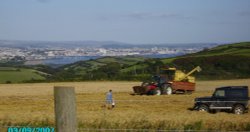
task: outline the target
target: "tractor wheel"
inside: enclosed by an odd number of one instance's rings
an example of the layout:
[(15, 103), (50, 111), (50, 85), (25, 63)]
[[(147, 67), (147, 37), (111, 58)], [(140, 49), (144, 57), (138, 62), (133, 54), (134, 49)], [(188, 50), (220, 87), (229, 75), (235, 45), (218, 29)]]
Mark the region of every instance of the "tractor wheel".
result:
[(166, 92), (167, 95), (169, 95), (173, 94), (173, 90), (171, 86), (169, 85), (167, 85)]
[(162, 94), (166, 94), (167, 92), (167, 90), (168, 84), (163, 84), (161, 87), (161, 92)]
[(154, 95), (161, 95), (161, 90), (158, 88), (157, 87), (154, 91)]
[(149, 90), (146, 94), (149, 95), (154, 95), (154, 91), (153, 90)]
[(162, 87), (162, 94), (167, 94), (168, 95), (173, 94), (173, 90), (170, 84), (163, 84)]

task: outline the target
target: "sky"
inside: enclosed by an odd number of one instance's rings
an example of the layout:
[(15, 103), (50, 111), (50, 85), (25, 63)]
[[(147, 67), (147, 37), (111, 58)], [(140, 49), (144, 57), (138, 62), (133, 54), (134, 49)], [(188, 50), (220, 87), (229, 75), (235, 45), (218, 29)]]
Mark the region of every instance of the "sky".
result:
[(250, 0), (0, 0), (0, 40), (24, 40), (59, 41), (83, 41), (87, 40), (102, 41), (115, 41), (138, 44), (147, 43), (208, 43), (206, 42), (219, 43), (250, 41)]

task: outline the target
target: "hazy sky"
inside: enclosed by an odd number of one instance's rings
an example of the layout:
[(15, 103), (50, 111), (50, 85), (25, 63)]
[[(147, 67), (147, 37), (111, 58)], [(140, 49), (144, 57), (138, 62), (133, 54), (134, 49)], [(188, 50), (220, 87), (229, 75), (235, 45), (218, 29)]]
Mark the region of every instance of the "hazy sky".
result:
[(72, 41), (77, 40), (90, 40), (105, 41), (110, 40), (131, 43), (179, 43), (202, 42), (229, 42), (250, 41), (250, 0), (0, 0), (0, 39), (9, 40), (37, 40), (62, 41), (67, 40)]

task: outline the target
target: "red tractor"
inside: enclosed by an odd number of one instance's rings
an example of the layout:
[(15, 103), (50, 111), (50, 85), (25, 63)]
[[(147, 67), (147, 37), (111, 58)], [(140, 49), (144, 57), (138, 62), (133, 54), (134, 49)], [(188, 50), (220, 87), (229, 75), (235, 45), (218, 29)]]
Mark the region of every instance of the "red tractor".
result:
[(158, 76), (157, 75), (152, 77), (153, 81), (149, 82), (144, 82), (140, 85), (142, 86), (134, 86), (133, 89), (135, 94), (140, 94), (140, 95), (144, 94), (151, 95), (160, 95), (165, 94), (169, 95), (175, 93), (193, 93), (191, 92), (195, 91), (195, 77), (191, 76), (190, 75), (196, 71), (200, 72), (201, 70), (202, 69), (198, 66), (186, 74), (180, 70), (176, 70), (176, 68), (163, 68), (162, 71), (163, 74)]

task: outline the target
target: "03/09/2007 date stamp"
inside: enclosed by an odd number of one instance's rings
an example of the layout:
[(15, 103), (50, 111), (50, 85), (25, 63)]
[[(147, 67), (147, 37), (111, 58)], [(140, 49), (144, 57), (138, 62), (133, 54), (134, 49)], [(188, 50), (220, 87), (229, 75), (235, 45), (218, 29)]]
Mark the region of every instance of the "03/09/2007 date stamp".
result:
[(55, 132), (54, 128), (52, 127), (9, 127), (7, 132)]

